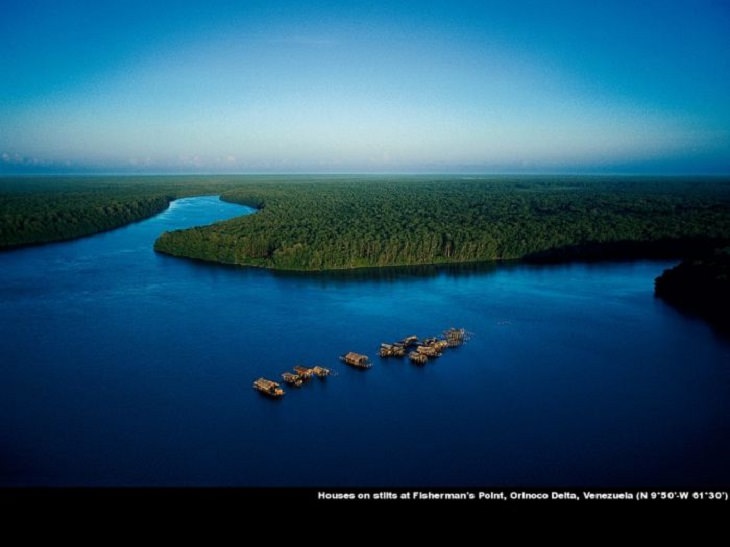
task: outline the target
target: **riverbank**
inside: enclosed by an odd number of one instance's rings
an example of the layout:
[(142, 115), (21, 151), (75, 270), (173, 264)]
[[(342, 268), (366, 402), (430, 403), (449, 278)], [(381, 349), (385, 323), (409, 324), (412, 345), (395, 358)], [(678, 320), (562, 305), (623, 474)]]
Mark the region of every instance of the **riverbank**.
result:
[[(0, 420), (6, 441), (6, 462), (0, 480), (4, 486), (303, 486), (330, 484), (352, 486), (515, 485), (532, 487), (595, 483), (607, 487), (723, 484), (727, 477), (727, 383), (722, 381), (729, 344), (698, 321), (684, 317), (652, 297), (649, 281), (673, 262), (638, 262), (541, 266), (510, 263), (464, 275), (382, 277), (392, 268), (347, 273), (317, 276), (191, 263), (152, 252), (152, 243), (161, 231), (208, 224), (242, 214), (240, 207), (210, 197), (179, 200), (162, 215), (102, 235), (0, 255), (3, 273), (1, 317), (5, 343)], [(367, 374), (338, 364), (337, 355), (353, 350), (375, 357), (379, 341), (411, 334), (435, 335), (446, 325), (475, 325), (468, 351), (457, 350), (432, 366), (414, 367), (405, 362), (377, 360)], [(297, 363), (319, 364), (340, 372), (333, 382), (316, 382), (304, 390), (290, 390), (283, 406), (251, 394), (251, 378), (270, 377)], [(383, 449), (394, 455), (383, 460)]]
[(707, 254), (701, 258), (683, 261), (673, 268), (665, 270), (655, 281), (655, 294), (659, 297), (681, 310), (702, 317), (720, 330), (730, 333), (730, 246)]
[(373, 177), (300, 180), (243, 185), (222, 195), (222, 199), (258, 208), (258, 214), (214, 226), (164, 233), (154, 245), (159, 252), (213, 262), (291, 271), (314, 271), (513, 260), (554, 261), (655, 258), (683, 258), (698, 250), (704, 251), (730, 243), (730, 181), (717, 179), (634, 178), (622, 177), (487, 177), (469, 181), (454, 177)]
[(368, 176), (52, 177), (0, 179), (0, 249), (72, 239), (113, 229), (159, 214), (176, 198), (220, 192), (222, 200), (257, 208), (257, 215), (236, 218), (217, 225), (162, 233), (154, 247), (161, 253), (218, 263), (302, 272), (512, 261), (547, 262), (590, 261), (655, 258), (688, 258), (730, 244), (730, 180), (714, 178), (580, 177), (465, 177), (453, 176)]
[(0, 177), (0, 251), (76, 239), (112, 230), (153, 217), (166, 209), (173, 200), (200, 195), (220, 194), (240, 183), (240, 179), (228, 177), (160, 176), (40, 176), (36, 177)]

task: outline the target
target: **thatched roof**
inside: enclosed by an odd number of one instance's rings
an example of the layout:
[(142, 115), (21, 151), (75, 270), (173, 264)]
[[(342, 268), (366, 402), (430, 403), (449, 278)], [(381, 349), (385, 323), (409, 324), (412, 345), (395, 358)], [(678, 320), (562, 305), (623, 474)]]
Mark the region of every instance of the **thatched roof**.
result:
[(261, 387), (265, 389), (269, 389), (274, 388), (279, 386), (279, 384), (278, 383), (268, 379), (261, 377), (257, 379), (254, 383)]

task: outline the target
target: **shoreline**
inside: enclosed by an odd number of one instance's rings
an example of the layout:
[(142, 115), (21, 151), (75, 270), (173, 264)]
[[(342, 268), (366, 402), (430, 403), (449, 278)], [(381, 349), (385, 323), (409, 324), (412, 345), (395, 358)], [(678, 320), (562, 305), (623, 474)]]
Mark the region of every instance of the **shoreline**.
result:
[[(118, 225), (92, 231), (71, 236), (62, 236), (52, 239), (26, 242), (22, 243), (0, 246), (0, 253), (9, 253), (42, 246), (75, 241), (120, 229), (142, 222), (146, 221), (168, 210), (171, 204), (179, 199), (185, 199), (185, 197), (168, 199), (165, 206), (149, 215), (144, 216), (130, 221), (124, 222)], [(201, 196), (188, 196), (191, 197), (203, 197)]]
[(485, 269), (504, 264), (541, 265), (588, 264), (615, 263), (641, 261), (674, 261), (678, 263), (684, 260), (701, 257), (714, 250), (728, 245), (729, 240), (712, 238), (690, 238), (673, 241), (668, 240), (650, 241), (611, 241), (551, 249), (519, 257), (464, 260), (446, 260), (426, 262), (334, 267), (315, 269), (287, 267), (265, 264), (245, 263), (203, 258), (182, 253), (174, 253), (157, 247), (157, 243), (164, 233), (155, 241), (155, 252), (169, 256), (204, 263), (242, 268), (252, 268), (280, 273), (307, 274), (322, 274), (344, 272), (359, 272), (404, 269), (445, 269), (462, 267), (467, 268)]
[(701, 318), (724, 334), (730, 334), (730, 318), (727, 313), (730, 308), (730, 246), (691, 260), (683, 260), (672, 268), (666, 269), (655, 280), (655, 296), (683, 313)]

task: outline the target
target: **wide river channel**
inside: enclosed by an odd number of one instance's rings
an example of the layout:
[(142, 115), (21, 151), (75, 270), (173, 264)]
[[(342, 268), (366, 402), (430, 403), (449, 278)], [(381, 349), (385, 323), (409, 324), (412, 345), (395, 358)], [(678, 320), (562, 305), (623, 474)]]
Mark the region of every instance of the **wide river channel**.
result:
[[(152, 243), (162, 231), (214, 222), (252, 211), (211, 196), (177, 200), (162, 215), (85, 239), (0, 253), (0, 486), (315, 486), (710, 487), (730, 484), (730, 343), (700, 320), (684, 316), (653, 296), (653, 279), (673, 263), (652, 261), (548, 266), (520, 265), (410, 269), (307, 275), (211, 265), (155, 254)], [(377, 358), (379, 344), (412, 335), (432, 336), (454, 325), (472, 332), (469, 342), (420, 367), (403, 360)], [(329, 366), (337, 375), (288, 390), (281, 400), (270, 400), (250, 387), (259, 375), (275, 379), (296, 364)], [(351, 369), (337, 360), (348, 350), (368, 354), (375, 365), (367, 370)]]

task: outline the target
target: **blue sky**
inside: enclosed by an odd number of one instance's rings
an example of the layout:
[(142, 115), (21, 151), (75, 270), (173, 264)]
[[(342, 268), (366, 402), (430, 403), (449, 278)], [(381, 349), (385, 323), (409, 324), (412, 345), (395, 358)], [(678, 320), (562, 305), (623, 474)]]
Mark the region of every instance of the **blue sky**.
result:
[(0, 20), (0, 173), (25, 172), (583, 172), (730, 173), (730, 0), (610, 1), (537, 0), (312, 2), (264, 1), (168, 1), (4, 0)]

